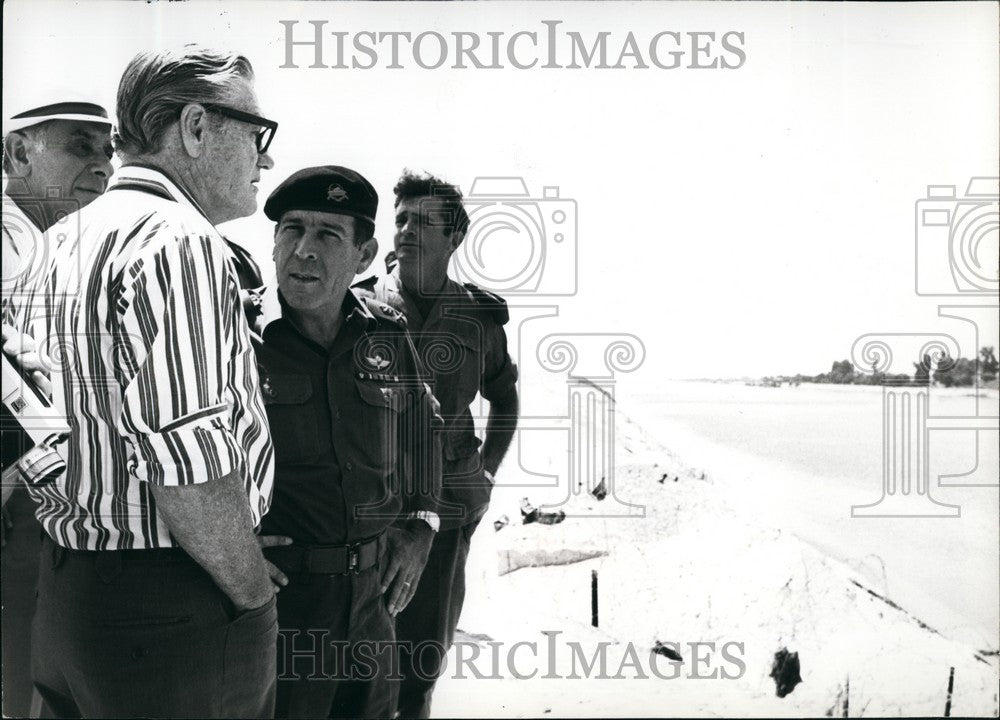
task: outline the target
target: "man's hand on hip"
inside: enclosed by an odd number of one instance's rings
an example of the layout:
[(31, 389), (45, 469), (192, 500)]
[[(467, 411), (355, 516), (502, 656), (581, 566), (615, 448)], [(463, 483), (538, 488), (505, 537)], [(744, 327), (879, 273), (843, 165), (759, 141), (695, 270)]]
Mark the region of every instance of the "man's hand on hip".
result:
[(210, 574), (217, 585), (230, 599), (238, 611), (261, 607), (274, 596), (274, 585), (260, 549), (260, 544), (253, 530), (253, 523), (241, 476), (234, 471), (224, 476), (199, 484), (179, 486), (150, 485), (158, 513), (177, 542)]
[[(281, 588), (288, 584), (288, 578), (282, 571), (265, 557), (264, 561), (273, 584), (275, 592), (279, 592)], [(262, 536), (258, 535), (257, 538), (261, 548), (292, 545), (293, 541), (291, 537), (276, 535)]]

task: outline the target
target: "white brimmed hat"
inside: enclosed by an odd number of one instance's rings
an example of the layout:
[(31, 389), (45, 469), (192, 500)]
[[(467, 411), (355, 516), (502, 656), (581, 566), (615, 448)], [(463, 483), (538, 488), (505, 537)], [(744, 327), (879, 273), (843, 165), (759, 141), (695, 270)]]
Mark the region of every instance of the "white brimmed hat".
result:
[(4, 134), (12, 132), (53, 120), (67, 120), (101, 124), (110, 127), (112, 123), (106, 110), (99, 104), (75, 100), (67, 100), (43, 105), (22, 111), (5, 120), (3, 127)]

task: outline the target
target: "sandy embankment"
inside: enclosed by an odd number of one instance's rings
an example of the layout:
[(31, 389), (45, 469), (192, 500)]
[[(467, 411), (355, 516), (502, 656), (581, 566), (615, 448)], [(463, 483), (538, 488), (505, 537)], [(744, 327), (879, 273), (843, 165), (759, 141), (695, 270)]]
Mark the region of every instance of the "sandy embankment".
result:
[[(446, 676), (439, 684), (434, 707), (435, 716), (563, 716), (690, 715), (703, 716), (944, 715), (950, 674), (954, 670), (951, 716), (997, 716), (998, 658), (941, 635), (883, 595), (877, 578), (866, 577), (780, 529), (763, 526), (731, 503), (722, 488), (700, 469), (690, 468), (618, 410), (615, 491), (621, 499), (645, 506), (645, 518), (592, 517), (611, 506), (582, 493), (561, 507), (569, 516), (561, 525), (518, 525), (520, 497), (544, 498), (542, 491), (509, 485), (530, 480), (506, 465), (490, 511), (476, 535), (470, 560), (467, 602), (461, 623), (463, 646), (452, 651)], [(799, 654), (802, 682), (786, 697), (778, 698), (770, 674), (774, 653), (784, 647)], [(675, 670), (663, 656), (655, 657), (662, 679), (650, 672), (650, 650), (657, 641), (678, 643), (683, 661)], [(584, 671), (573, 643), (588, 660), (604, 651), (607, 671)], [(599, 628), (591, 627), (591, 577), (598, 571)], [(552, 443), (534, 459), (557, 470), (560, 458)], [(515, 523), (495, 533), (490, 523), (505, 513)], [(457, 650), (484, 676), (477, 679), (470, 665), (456, 666)], [(515, 642), (535, 643), (537, 650), (525, 645), (511, 652)]]

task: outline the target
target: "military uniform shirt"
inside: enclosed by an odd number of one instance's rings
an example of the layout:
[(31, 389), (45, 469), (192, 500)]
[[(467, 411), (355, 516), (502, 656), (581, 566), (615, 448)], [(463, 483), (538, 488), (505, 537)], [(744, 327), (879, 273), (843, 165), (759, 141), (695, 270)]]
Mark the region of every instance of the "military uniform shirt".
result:
[(445, 425), (443, 444), (443, 499), (453, 505), (441, 510), (442, 527), (453, 527), (478, 519), (488, 503), (492, 487), (484, 475), (471, 407), (478, 393), (491, 402), (504, 402), (516, 394), (517, 368), (509, 356), (503, 324), (507, 321), (506, 305), (502, 299), (471, 285), (461, 285), (449, 279), (425, 316), (417, 302), (402, 286), (397, 272), (378, 279), (370, 278), (357, 285), (365, 291), (403, 313), (426, 371), (433, 379), (432, 387), (440, 406)]
[(363, 301), (349, 291), (343, 305), (344, 320), (330, 349), (324, 348), (302, 335), (282, 313), (285, 307), (277, 288), (268, 288), (260, 297), (260, 311), (254, 343), (276, 454), (275, 489), (271, 508), (262, 525), (262, 533), (288, 535), (301, 545), (340, 545), (376, 536), (403, 513), (419, 510), (437, 511), (440, 491), (440, 418), (433, 409), (433, 397), (418, 371), (400, 316), (387, 307), (377, 317)]

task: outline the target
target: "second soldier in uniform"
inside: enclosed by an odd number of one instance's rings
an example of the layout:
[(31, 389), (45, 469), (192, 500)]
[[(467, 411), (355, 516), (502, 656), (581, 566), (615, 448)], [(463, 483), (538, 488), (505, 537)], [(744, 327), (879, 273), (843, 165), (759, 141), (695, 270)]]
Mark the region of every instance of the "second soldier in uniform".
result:
[[(465, 596), (465, 565), (472, 536), (488, 506), (495, 474), (511, 443), (518, 414), (517, 371), (508, 353), (504, 328), (509, 316), (503, 299), (472, 284), (461, 284), (447, 277), (448, 263), (465, 238), (469, 222), (459, 189), (438, 179), (405, 173), (394, 188), (396, 219), (395, 252), (399, 262), (395, 272), (385, 277), (360, 283), (367, 293), (403, 312), (430, 375), (445, 423), (441, 526), (413, 601), (397, 618), (397, 633), (401, 646), (401, 670), (404, 676), (400, 689), (399, 710), (402, 717), (429, 717), (432, 691), (455, 633)], [(478, 393), (491, 403), (482, 448), (475, 432), (472, 405)], [(420, 650), (412, 654), (405, 652), (407, 647)], [(426, 650), (429, 642), (438, 652)]]

